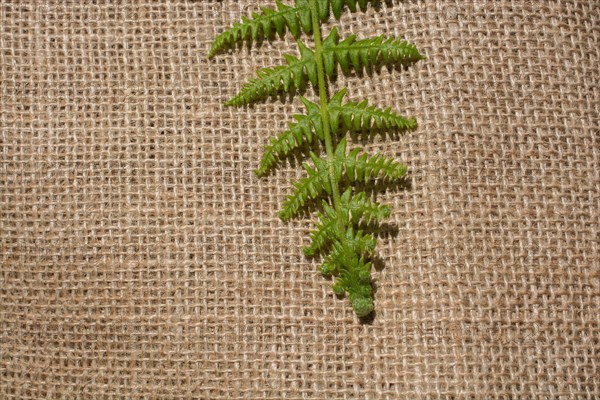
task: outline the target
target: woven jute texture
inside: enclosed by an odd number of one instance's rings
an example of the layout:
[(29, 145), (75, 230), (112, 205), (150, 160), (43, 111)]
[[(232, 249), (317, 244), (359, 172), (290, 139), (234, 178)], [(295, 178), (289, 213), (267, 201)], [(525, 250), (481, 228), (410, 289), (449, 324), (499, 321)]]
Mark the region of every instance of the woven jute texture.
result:
[(283, 224), (276, 215), (295, 178), (303, 176), (297, 162), (285, 162), (271, 175), (261, 180), (254, 175), (264, 144), (303, 110), (297, 97), (272, 99), (251, 108), (231, 109), (222, 106), (259, 67), (281, 64), (282, 54), (297, 52), (294, 40), (279, 40), (206, 59), (213, 37), (259, 7), (258, 1), (141, 1), (1, 2), (0, 7), (1, 150), (0, 399), (62, 398), (271, 399), (600, 398), (600, 128), (600, 3), (596, 1), (390, 1), (324, 25), (325, 33), (337, 24), (342, 34), (401, 36), (415, 44), (429, 58), (405, 70), (382, 70), (371, 75), (340, 77), (330, 89), (347, 86), (350, 100), (364, 99), (418, 118), (420, 129), (405, 135), (376, 136), (361, 145), (404, 161), (410, 168), (409, 187), (385, 190), (378, 198), (394, 206), (386, 235), (377, 243), (381, 269), (374, 271), (376, 314), (368, 321), (358, 321), (346, 299), (337, 299), (315, 261), (304, 258), (301, 247), (309, 242), (310, 217)]

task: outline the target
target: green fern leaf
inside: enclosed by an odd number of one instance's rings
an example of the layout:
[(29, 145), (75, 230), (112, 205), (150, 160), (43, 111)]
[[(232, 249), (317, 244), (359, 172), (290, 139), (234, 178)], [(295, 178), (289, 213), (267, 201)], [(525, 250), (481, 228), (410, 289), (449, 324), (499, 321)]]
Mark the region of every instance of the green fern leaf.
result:
[(359, 131), (375, 129), (395, 129), (403, 131), (409, 130), (413, 130), (417, 128), (417, 122), (415, 118), (408, 118), (394, 113), (391, 108), (381, 109), (369, 105), (367, 101), (357, 102), (347, 102), (342, 105), (341, 101), (347, 90), (343, 89), (333, 96), (329, 104), (330, 122), (331, 128), (333, 132), (337, 132), (341, 121), (346, 129), (354, 131)]
[(326, 71), (329, 76), (333, 75), (337, 63), (346, 74), (352, 68), (359, 71), (366, 67), (377, 65), (380, 61), (387, 64), (392, 63), (411, 63), (425, 58), (414, 45), (400, 39), (394, 38), (385, 38), (383, 35), (378, 37), (361, 40), (357, 40), (355, 34), (338, 43), (338, 36), (337, 29), (334, 28), (323, 43), (324, 62)]
[(324, 213), (318, 213), (318, 217), (321, 222), (316, 225), (316, 229), (311, 234), (311, 244), (303, 249), (305, 256), (313, 256), (324, 250), (331, 240), (340, 236), (338, 229), (340, 222), (337, 218), (337, 213), (327, 202), (323, 201), (323, 205)]
[(313, 51), (309, 49), (300, 42), (298, 42), (301, 54), (300, 58), (295, 57), (288, 54), (284, 55), (288, 64), (287, 66), (279, 66), (271, 68), (265, 68), (257, 73), (258, 77), (245, 84), (237, 95), (225, 103), (226, 106), (240, 106), (252, 103), (265, 98), (282, 90), (286, 92), (291, 91), (292, 89), (301, 87), (307, 75), (312, 84), (317, 85), (317, 76), (315, 60)]
[[(343, 158), (336, 158), (336, 162), (343, 164), (347, 178), (351, 183), (360, 182), (368, 183), (371, 179), (382, 178), (392, 181), (398, 180), (406, 175), (407, 169), (405, 165), (392, 159), (389, 159), (384, 156), (379, 154), (370, 157), (365, 153), (360, 153), (361, 149), (353, 149)], [(341, 147), (346, 148), (346, 141), (344, 137), (339, 144), (338, 149)]]
[[(346, 203), (349, 214), (350, 212), (351, 219), (354, 224), (358, 224), (362, 220), (369, 224), (372, 221), (377, 221), (379, 222), (389, 217), (391, 213), (391, 207), (387, 205), (382, 205), (376, 202), (372, 202), (365, 192), (360, 192), (356, 194)], [(350, 191), (348, 189), (344, 195)]]
[(383, 129), (392, 128), (402, 130), (413, 130), (417, 128), (417, 122), (415, 118), (408, 118), (397, 114), (391, 111), (391, 108), (379, 109), (373, 106), (369, 106), (367, 101), (361, 102), (350, 102), (346, 103), (337, 110), (332, 110), (339, 112), (343, 119), (344, 124), (346, 128), (356, 130), (373, 129), (371, 128)]
[(299, 10), (293, 7), (288, 6), (277, 0), (276, 4), (277, 8), (273, 9), (268, 7), (261, 7), (262, 13), (253, 13), (252, 18), (242, 17), (242, 22), (234, 24), (234, 26), (220, 34), (214, 41), (208, 56), (212, 58), (220, 51), (244, 40), (251, 42), (256, 41), (260, 36), (265, 37), (270, 37), (275, 30), (280, 36), (283, 36), (287, 27), (295, 37), (299, 37), (300, 33), (298, 14)]
[(306, 162), (302, 165), (307, 172), (308, 176), (294, 183), (295, 190), (287, 199), (284, 203), (282, 209), (279, 214), (280, 218), (285, 221), (297, 216), (299, 212), (311, 199), (315, 199), (321, 196), (325, 193), (331, 195), (332, 191), (331, 184), (329, 180), (327, 165), (326, 161), (320, 158), (315, 154), (311, 152), (311, 157), (315, 165), (315, 168), (310, 167)]
[(320, 109), (318, 105), (309, 101), (303, 97), (300, 97), (307, 110), (307, 115), (295, 115), (294, 119), (298, 122), (289, 124), (289, 129), (281, 133), (276, 137), (271, 139), (269, 144), (265, 146), (265, 150), (261, 159), (259, 168), (256, 170), (256, 174), (260, 176), (264, 175), (275, 166), (278, 160), (286, 156), (296, 149), (306, 143), (310, 144), (313, 143), (315, 135), (321, 140), (324, 140)]

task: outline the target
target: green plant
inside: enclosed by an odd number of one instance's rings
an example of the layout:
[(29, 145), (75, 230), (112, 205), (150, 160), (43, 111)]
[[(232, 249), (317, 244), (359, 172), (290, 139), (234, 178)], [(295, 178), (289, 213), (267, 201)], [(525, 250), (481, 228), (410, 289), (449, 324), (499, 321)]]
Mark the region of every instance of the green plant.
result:
[[(402, 64), (406, 65), (424, 58), (414, 46), (399, 39), (380, 37), (361, 40), (352, 35), (340, 41), (337, 29), (333, 28), (326, 38), (322, 37), (320, 24), (327, 21), (331, 12), (338, 20), (345, 5), (353, 11), (367, 8), (368, 0), (295, 0), (294, 6), (288, 6), (277, 0), (276, 8), (262, 7), (260, 13), (253, 13), (252, 18), (243, 17), (242, 21), (219, 35), (215, 40), (209, 54), (210, 59), (220, 51), (246, 41), (250, 43), (260, 38), (273, 39), (277, 34), (282, 37), (288, 30), (297, 40), (300, 56), (283, 55), (287, 64), (259, 70), (256, 78), (245, 84), (237, 95), (224, 104), (230, 106), (243, 106), (266, 98), (280, 92), (295, 92), (310, 82), (319, 94), (319, 104), (300, 97), (306, 109), (306, 115), (296, 115), (288, 130), (271, 139), (256, 171), (259, 176), (264, 176), (277, 164), (278, 160), (297, 150), (318, 142), (325, 145), (325, 159), (310, 150), (311, 163), (302, 163), (308, 176), (294, 183), (294, 190), (284, 203), (279, 216), (286, 221), (298, 216), (302, 211), (316, 207), (321, 199), (322, 208), (318, 213), (319, 222), (311, 235), (312, 243), (303, 250), (307, 256), (326, 255), (320, 270), (323, 274), (335, 276), (333, 291), (340, 296), (347, 293), (353, 308), (358, 316), (367, 316), (373, 309), (373, 295), (370, 277), (372, 265), (370, 260), (376, 245), (375, 235), (364, 230), (365, 224), (379, 222), (390, 215), (391, 207), (375, 203), (359, 186), (373, 180), (398, 181), (406, 174), (407, 168), (402, 164), (379, 154), (371, 157), (357, 149), (347, 150), (346, 133), (393, 129), (405, 131), (417, 128), (416, 119), (397, 115), (388, 108), (384, 110), (370, 106), (365, 102), (343, 102), (346, 88), (330, 97), (327, 92), (327, 78), (335, 77), (339, 66), (344, 73), (362, 72), (363, 68), (371, 69), (380, 65)], [(299, 40), (303, 32), (313, 35), (314, 50)]]

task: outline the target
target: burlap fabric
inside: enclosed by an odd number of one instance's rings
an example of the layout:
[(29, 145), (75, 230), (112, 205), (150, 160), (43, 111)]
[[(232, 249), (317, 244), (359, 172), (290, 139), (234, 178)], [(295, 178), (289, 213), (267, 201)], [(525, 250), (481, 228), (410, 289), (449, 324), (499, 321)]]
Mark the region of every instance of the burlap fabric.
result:
[(378, 252), (385, 268), (375, 273), (377, 314), (367, 323), (358, 322), (346, 299), (337, 299), (313, 262), (301, 255), (311, 223), (307, 219), (283, 224), (275, 214), (301, 169), (289, 162), (268, 178), (259, 180), (252, 173), (268, 138), (286, 126), (300, 106), (298, 100), (270, 101), (241, 111), (221, 106), (259, 66), (278, 64), (283, 52), (295, 52), (294, 41), (279, 41), (206, 60), (207, 51), (214, 36), (258, 7), (258, 1), (162, 1), (122, 2), (2, 2), (0, 40), (1, 86), (1, 316), (0, 397), (4, 399), (83, 398), (321, 399), (596, 398), (600, 396), (599, 256), (600, 158), (599, 125), (600, 2), (596, 1), (394, 1), (362, 14), (344, 14), (340, 31), (366, 37), (382, 33), (407, 37), (429, 57), (408, 70), (340, 79), (332, 88), (348, 84), (350, 99), (365, 99), (419, 118), (420, 129), (402, 137), (377, 137), (363, 145), (404, 160), (411, 167), (410, 188), (383, 192), (381, 199), (394, 205), (390, 224), (398, 228), (378, 243)]

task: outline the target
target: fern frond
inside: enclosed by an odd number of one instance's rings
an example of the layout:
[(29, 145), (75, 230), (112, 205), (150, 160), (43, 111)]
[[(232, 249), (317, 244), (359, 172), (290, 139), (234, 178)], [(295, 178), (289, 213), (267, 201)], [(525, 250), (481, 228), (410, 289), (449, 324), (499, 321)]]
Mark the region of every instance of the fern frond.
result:
[(341, 99), (346, 92), (345, 88), (333, 96), (329, 104), (330, 118), (330, 122), (332, 130), (337, 131), (341, 120), (345, 128), (355, 131), (374, 129), (389, 129), (412, 130), (417, 128), (417, 122), (415, 118), (410, 118), (394, 113), (390, 108), (382, 109), (369, 105), (367, 101), (341, 103)]
[[(344, 73), (352, 69), (358, 71), (392, 63), (408, 64), (424, 58), (415, 47), (403, 40), (381, 36), (369, 39), (358, 40), (354, 34), (341, 41), (335, 27), (327, 37), (322, 37), (318, 24), (326, 21), (332, 13), (338, 20), (345, 6), (351, 11), (366, 10), (369, 0), (294, 0), (294, 6), (284, 4), (282, 0), (275, 0), (275, 7), (264, 7), (219, 35), (209, 51), (209, 59), (220, 51), (244, 41), (251, 43), (261, 38), (272, 39), (278, 34), (281, 38), (289, 31), (298, 41), (299, 56), (283, 54), (287, 64), (262, 69), (225, 105), (240, 106), (261, 100), (280, 92), (290, 92), (302, 88), (309, 80), (319, 97), (319, 104), (313, 103), (300, 96), (306, 108), (305, 114), (296, 115), (285, 131), (270, 139), (256, 171), (257, 175), (264, 175), (281, 159), (300, 147), (319, 140), (325, 143), (325, 155), (321, 158), (310, 151), (311, 163), (302, 163), (307, 175), (294, 183), (292, 192), (283, 203), (279, 217), (285, 221), (297, 216), (303, 208), (314, 207), (319, 199), (323, 199), (316, 226), (311, 233), (311, 243), (303, 249), (308, 257), (328, 250), (321, 268), (321, 273), (335, 276), (334, 292), (339, 295), (347, 294), (355, 312), (360, 317), (365, 316), (373, 310), (373, 290), (370, 280), (372, 263), (368, 261), (376, 247), (376, 235), (360, 230), (363, 225), (389, 217), (391, 210), (390, 206), (377, 203), (366, 193), (357, 189), (360, 183), (367, 183), (371, 180), (397, 180), (406, 174), (407, 169), (403, 164), (379, 154), (370, 156), (357, 149), (347, 151), (347, 141), (340, 132), (379, 130), (389, 129), (410, 130), (417, 127), (416, 120), (394, 113), (391, 108), (381, 109), (369, 105), (367, 101), (343, 103), (346, 88), (329, 98), (326, 92), (326, 78), (334, 76), (340, 66)], [(298, 39), (303, 31), (313, 35), (314, 50), (310, 49)]]
[[(368, 183), (371, 179), (384, 178), (393, 181), (400, 179), (406, 174), (407, 170), (405, 165), (392, 159), (387, 158), (379, 153), (374, 156), (370, 156), (365, 153), (360, 153), (361, 149), (354, 149), (342, 158), (336, 155), (336, 162), (343, 165), (347, 177), (350, 182), (361, 182)], [(345, 149), (347, 144), (345, 138), (340, 141), (336, 150), (336, 154), (342, 153), (341, 149)]]
[(298, 14), (299, 10), (293, 7), (285, 5), (279, 0), (276, 1), (276, 9), (268, 7), (261, 7), (261, 13), (256, 12), (252, 14), (252, 18), (242, 17), (242, 22), (233, 24), (234, 26), (220, 34), (214, 41), (208, 56), (212, 59), (218, 52), (235, 44), (246, 40), (250, 42), (256, 41), (260, 36), (265, 37), (270, 37), (275, 30), (282, 37), (285, 33), (287, 27), (296, 38), (300, 34)]
[(367, 223), (373, 221), (381, 221), (389, 217), (391, 213), (391, 207), (388, 205), (382, 205), (376, 202), (372, 202), (365, 192), (359, 192), (352, 197), (350, 201), (347, 202), (347, 207), (353, 223), (357, 225), (362, 218)]
[(396, 129), (404, 131), (409, 130), (417, 129), (417, 122), (415, 118), (408, 118), (393, 112), (390, 107), (384, 109), (380, 109), (369, 105), (367, 101), (357, 102), (347, 102), (342, 105), (342, 99), (346, 92), (345, 88), (333, 96), (329, 103), (330, 125), (333, 132), (337, 132), (341, 122), (347, 130), (360, 131), (374, 129)]
[(379, 177), (386, 178), (390, 180), (398, 180), (406, 174), (407, 170), (405, 165), (392, 159), (387, 158), (379, 154), (370, 157), (365, 153), (359, 155), (360, 149), (353, 149), (348, 155), (345, 161), (345, 169), (348, 179), (352, 182), (361, 181), (367, 183), (372, 179)]
[(392, 128), (402, 130), (413, 130), (417, 128), (417, 122), (415, 118), (408, 118), (397, 114), (391, 111), (392, 108), (380, 109), (373, 106), (369, 106), (367, 100), (360, 102), (349, 102), (341, 106), (339, 110), (335, 110), (342, 116), (345, 127), (357, 131), (374, 128), (381, 129)]
[(317, 223), (316, 228), (311, 234), (311, 244), (303, 249), (306, 256), (313, 256), (317, 254), (321, 251), (328, 245), (330, 241), (340, 236), (338, 229), (340, 225), (336, 211), (330, 206), (327, 202), (323, 201), (323, 207), (324, 211), (323, 213), (319, 212), (318, 217), (321, 223)]
[[(406, 175), (407, 169), (405, 165), (392, 159), (386, 157), (380, 154), (370, 157), (365, 153), (360, 154), (360, 149), (353, 149), (342, 159), (336, 159), (336, 162), (342, 163), (349, 181), (353, 183), (360, 182), (369, 183), (370, 179), (383, 178), (388, 179), (391, 181), (397, 180)], [(338, 146), (346, 146), (346, 140), (343, 138)]]
[(260, 162), (259, 168), (255, 171), (257, 175), (262, 176), (266, 174), (277, 162), (281, 158), (286, 156), (296, 149), (306, 143), (312, 144), (316, 134), (319, 139), (324, 140), (320, 110), (318, 105), (309, 101), (303, 97), (300, 97), (307, 110), (307, 115), (294, 115), (295, 123), (290, 123), (289, 129), (281, 133), (276, 137), (271, 139), (269, 144), (265, 146), (265, 150)]
[(386, 64), (393, 63), (410, 63), (418, 61), (425, 58), (414, 45), (397, 38), (386, 38), (382, 35), (377, 37), (361, 40), (357, 40), (355, 34), (338, 43), (338, 36), (337, 29), (334, 28), (328, 37), (323, 42), (324, 47), (323, 52), (324, 61), (326, 73), (330, 76), (334, 74), (337, 64), (339, 64), (344, 72), (348, 72), (352, 66), (356, 71), (360, 71), (365, 67), (370, 67), (378, 64), (382, 62)]
[(258, 77), (247, 82), (235, 97), (225, 103), (226, 106), (240, 106), (251, 103), (265, 98), (280, 91), (287, 92), (295, 88), (301, 87), (307, 76), (313, 85), (317, 85), (317, 70), (313, 51), (309, 49), (302, 43), (298, 42), (301, 54), (300, 58), (287, 54), (283, 55), (289, 65), (268, 68), (264, 68), (257, 73)]
[(284, 203), (282, 209), (279, 214), (280, 218), (285, 221), (295, 217), (306, 203), (312, 199), (316, 199), (325, 193), (331, 195), (332, 191), (331, 184), (328, 173), (327, 165), (326, 161), (320, 158), (315, 154), (311, 152), (311, 157), (315, 165), (315, 168), (310, 167), (306, 162), (302, 165), (307, 172), (308, 176), (294, 183), (295, 190), (287, 199)]

